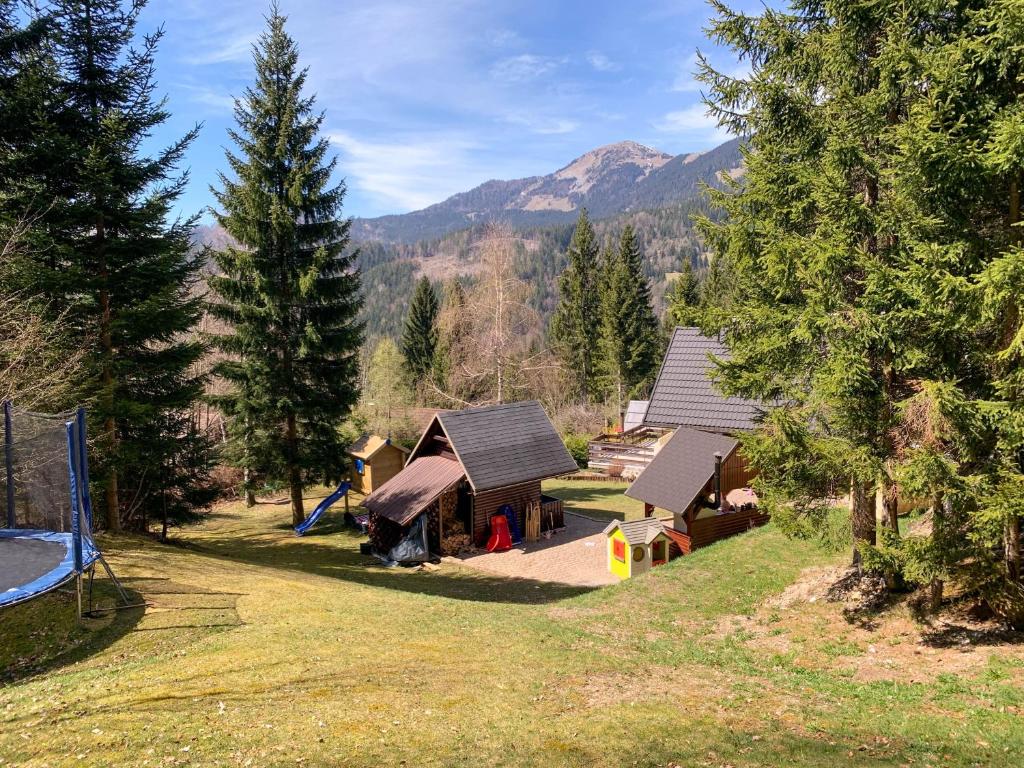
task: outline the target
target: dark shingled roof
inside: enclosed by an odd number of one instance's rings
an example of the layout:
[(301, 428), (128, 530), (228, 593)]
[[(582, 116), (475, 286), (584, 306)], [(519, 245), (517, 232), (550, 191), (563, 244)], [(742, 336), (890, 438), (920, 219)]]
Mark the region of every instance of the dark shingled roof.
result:
[(621, 530), (627, 542), (631, 546), (651, 544), (659, 535), (664, 533), (664, 527), (661, 521), (655, 518), (647, 518), (632, 521), (612, 521), (604, 530), (604, 534), (610, 534), (617, 529)]
[(715, 460), (714, 454), (719, 451), (725, 460), (736, 448), (739, 442), (734, 438), (693, 429), (679, 428), (657, 454), (636, 480), (625, 492), (627, 496), (675, 513), (683, 513), (714, 477)]
[(400, 525), (408, 524), (444, 492), (461, 481), (465, 474), (460, 464), (452, 459), (439, 456), (428, 456), (415, 459), (398, 474), (365, 497), (362, 504), (370, 512), (387, 518)]
[(712, 367), (709, 355), (727, 359), (729, 350), (718, 340), (704, 336), (697, 328), (676, 327), (653, 390), (644, 420), (646, 426), (668, 428), (683, 426), (726, 432), (754, 429), (763, 408), (759, 402), (736, 397), (724, 397), (715, 389), (709, 374)]
[(475, 492), (479, 492), (520, 483), (552, 477), (576, 471), (577, 467), (538, 401), (523, 402), (439, 413), (437, 417), (462, 465)]

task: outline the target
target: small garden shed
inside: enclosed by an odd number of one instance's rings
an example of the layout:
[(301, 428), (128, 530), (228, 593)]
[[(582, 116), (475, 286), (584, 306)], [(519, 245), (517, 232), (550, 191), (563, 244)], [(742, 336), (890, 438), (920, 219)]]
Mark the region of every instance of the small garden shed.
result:
[(480, 547), (487, 542), (491, 516), (510, 506), (519, 530), (526, 533), (528, 512), (539, 531), (564, 527), (562, 502), (541, 494), (541, 480), (576, 471), (577, 467), (538, 401), (529, 401), (437, 413), (424, 431), (403, 470), (368, 496), (363, 503), (373, 517), (386, 519), (405, 528), (424, 512), (428, 513), (428, 540), (433, 553), (452, 550), (445, 541), (464, 541)]
[(365, 494), (370, 493), (398, 474), (404, 467), (409, 451), (392, 443), (390, 439), (375, 435), (363, 434), (347, 451), (352, 463), (351, 481), (353, 490)]
[(607, 537), (609, 572), (621, 579), (627, 579), (645, 572), (668, 561), (671, 542), (660, 520), (651, 518), (630, 521), (614, 521), (607, 526), (604, 531)]

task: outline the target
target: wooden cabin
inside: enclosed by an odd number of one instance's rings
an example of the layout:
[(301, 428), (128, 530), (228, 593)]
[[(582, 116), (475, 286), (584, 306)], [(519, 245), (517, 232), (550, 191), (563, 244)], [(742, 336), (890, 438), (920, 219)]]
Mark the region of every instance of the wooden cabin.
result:
[(363, 494), (368, 494), (385, 483), (399, 473), (404, 467), (409, 451), (392, 443), (390, 439), (375, 435), (364, 434), (348, 449), (347, 453), (352, 463), (351, 480), (353, 490)]
[(754, 476), (740, 450), (737, 435), (755, 428), (764, 410), (761, 402), (719, 394), (711, 376), (712, 358), (726, 359), (729, 351), (719, 340), (702, 335), (698, 328), (675, 328), (644, 417), (644, 428), (672, 430), (670, 438), (659, 442), (652, 460), (627, 491), (625, 495), (645, 502), (645, 516), (656, 516), (659, 509), (671, 513), (671, 520), (666, 520), (665, 531), (673, 542), (673, 552), (686, 554), (699, 547), (767, 522), (768, 517), (758, 510), (752, 492), (743, 492)]
[(483, 547), (489, 535), (491, 517), (509, 505), (519, 531), (525, 534), (528, 513), (539, 518), (540, 532), (564, 527), (562, 501), (541, 495), (541, 480), (576, 471), (576, 465), (539, 403), (532, 401), (437, 413), (426, 427), (402, 472), (369, 495), (363, 503), (384, 530), (389, 527), (385, 520), (402, 528), (410, 525), (421, 514), (428, 513), (428, 540), (432, 552), (449, 552), (456, 546), (445, 542), (461, 541)]
[(748, 489), (753, 476), (738, 450), (740, 441), (732, 437), (679, 427), (650, 465), (628, 489), (625, 495), (645, 502), (645, 517), (654, 517), (659, 509), (672, 513), (671, 519), (665, 521), (666, 534), (672, 539), (674, 554), (687, 554), (700, 547), (726, 537), (766, 523), (769, 517), (757, 508), (756, 496)]

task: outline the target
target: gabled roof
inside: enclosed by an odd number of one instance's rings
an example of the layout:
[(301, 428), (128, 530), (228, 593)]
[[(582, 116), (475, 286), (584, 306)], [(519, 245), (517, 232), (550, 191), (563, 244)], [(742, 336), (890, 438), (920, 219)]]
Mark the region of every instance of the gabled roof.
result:
[(414, 460), (395, 476), (364, 498), (362, 505), (369, 511), (404, 526), (413, 520), (444, 492), (461, 481), (465, 474), (460, 464), (452, 459), (439, 456), (425, 456)]
[[(453, 451), (462, 465), (475, 493), (574, 472), (578, 468), (537, 400), (515, 403), (439, 413), (435, 418), (447, 436)], [(417, 454), (425, 438), (432, 430), (428, 427), (413, 454)]]
[(389, 445), (405, 454), (409, 454), (409, 450), (394, 444), (388, 439), (375, 434), (371, 435), (364, 434), (350, 446), (347, 452), (351, 455), (364, 460), (369, 460), (384, 447)]
[(613, 521), (604, 529), (604, 533), (609, 535), (617, 529), (621, 530), (628, 544), (632, 546), (651, 544), (659, 535), (664, 534), (663, 524), (657, 518), (647, 518), (631, 521)]
[(681, 514), (691, 505), (714, 477), (715, 453), (721, 453), (725, 460), (737, 449), (739, 443), (735, 438), (693, 429), (679, 428), (625, 493), (629, 497), (643, 501), (658, 508)]
[(716, 390), (709, 374), (712, 368), (710, 354), (727, 360), (729, 351), (719, 340), (703, 336), (698, 328), (676, 327), (652, 392), (644, 420), (644, 425), (664, 428), (693, 427), (726, 433), (754, 429), (763, 410), (762, 404), (757, 401), (734, 397), (725, 397)]

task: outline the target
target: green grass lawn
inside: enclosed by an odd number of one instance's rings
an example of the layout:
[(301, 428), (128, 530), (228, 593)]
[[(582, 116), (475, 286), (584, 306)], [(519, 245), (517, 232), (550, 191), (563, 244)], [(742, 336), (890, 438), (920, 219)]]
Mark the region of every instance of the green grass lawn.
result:
[[(0, 614), (0, 765), (29, 766), (297, 766), (986, 766), (1017, 765), (1024, 750), (1024, 668), (1019, 647), (991, 646), (947, 651), (917, 646), (902, 614), (880, 630), (847, 625), (832, 605), (799, 603), (789, 608), (766, 605), (807, 567), (836, 560), (809, 543), (789, 541), (770, 526), (707, 548), (620, 586), (591, 590), (498, 578), (446, 563), (434, 572), (382, 568), (358, 553), (358, 537), (340, 528), (337, 513), (307, 538), (291, 535), (286, 506), (233, 506), (182, 532), (175, 547), (128, 537), (102, 539), (114, 569), (152, 606), (75, 626), (69, 597), (57, 594)], [(549, 486), (572, 507), (610, 516), (635, 512), (616, 485), (565, 484)], [(906, 656), (906, 669), (862, 665)]]
[(644, 506), (642, 502), (627, 497), (623, 494), (629, 483), (624, 482), (586, 481), (569, 481), (556, 479), (543, 482), (543, 492), (561, 499), (565, 502), (565, 509), (590, 517), (602, 520), (642, 518)]

